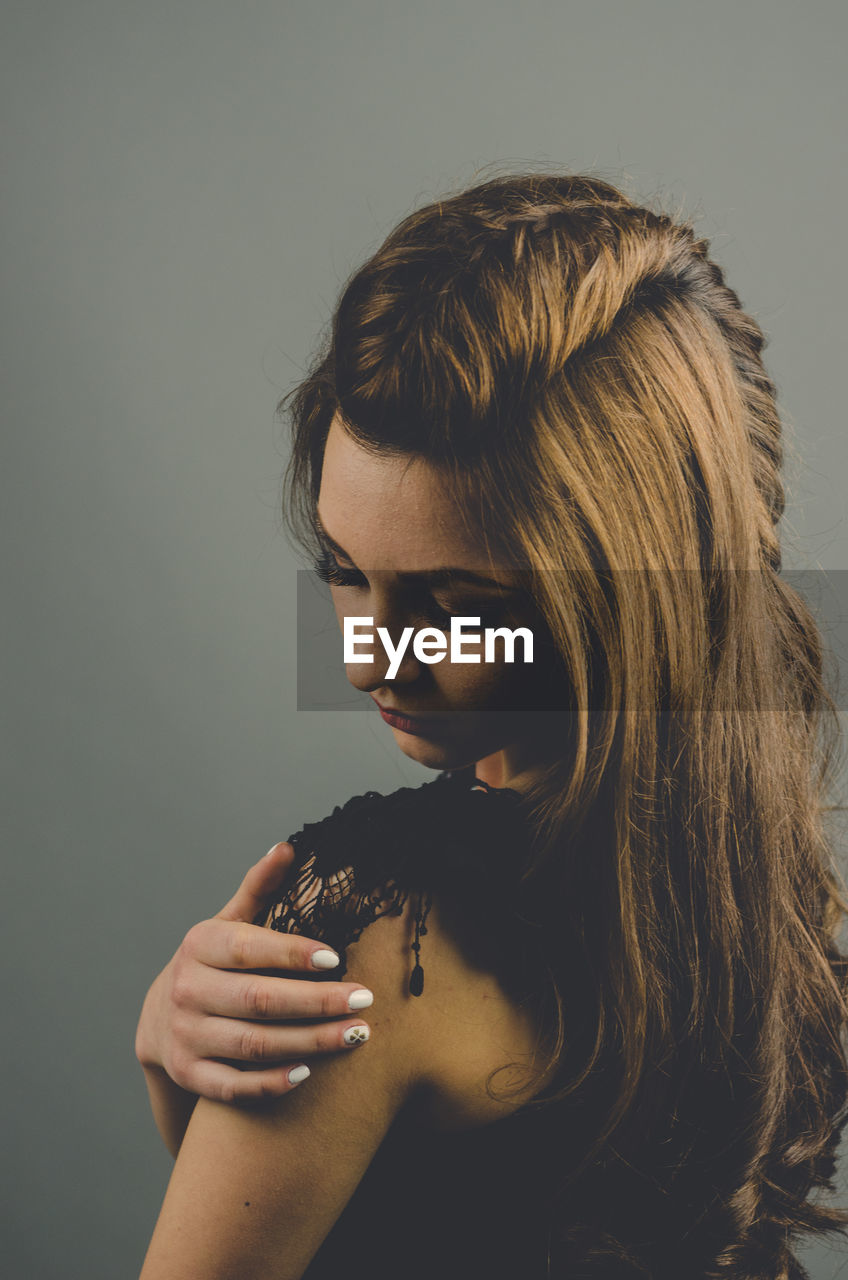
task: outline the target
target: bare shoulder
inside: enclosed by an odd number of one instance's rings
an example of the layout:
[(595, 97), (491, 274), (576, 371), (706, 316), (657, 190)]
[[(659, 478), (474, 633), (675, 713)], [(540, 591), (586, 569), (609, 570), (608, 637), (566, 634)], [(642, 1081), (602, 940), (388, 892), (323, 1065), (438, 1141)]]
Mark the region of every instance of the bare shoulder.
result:
[[(431, 1124), (440, 1129), (466, 1128), (500, 1119), (530, 1099), (534, 1092), (530, 1072), (539, 1031), (530, 1012), (508, 996), (494, 974), (476, 965), (436, 896), (432, 900), (420, 946), (425, 988), (420, 996), (411, 996), (408, 987), (413, 961), (414, 913), (411, 896), (400, 915), (388, 915), (375, 920), (348, 949), (348, 978), (364, 984), (374, 992), (374, 1002), (367, 1012), (375, 1049), (384, 1034), (404, 1052), (394, 1054), (397, 1070), (404, 1074), (404, 1089), (417, 1097)], [(486, 1082), (495, 1068), (506, 1067), (493, 1082), (494, 1099), (487, 1094)]]

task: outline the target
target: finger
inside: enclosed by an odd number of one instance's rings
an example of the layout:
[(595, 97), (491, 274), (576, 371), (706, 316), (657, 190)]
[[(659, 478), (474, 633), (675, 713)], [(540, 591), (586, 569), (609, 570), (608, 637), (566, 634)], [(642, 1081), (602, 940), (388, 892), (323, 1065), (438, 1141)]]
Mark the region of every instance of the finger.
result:
[[(203, 1051), (198, 1056), (201, 1061), (222, 1060), (240, 1066), (269, 1066), (356, 1047), (369, 1038), (370, 1028), (361, 1017), (349, 1015), (346, 1019), (328, 1023), (284, 1025), (258, 1022), (248, 1022), (228, 1018), (210, 1019), (204, 1024)], [(345, 1039), (346, 1034), (355, 1029), (356, 1033)]]
[[(253, 1102), (280, 1097), (297, 1087), (306, 1064), (291, 1062), (280, 1067), (260, 1071), (242, 1070), (229, 1065), (204, 1060), (196, 1064), (189, 1087), (191, 1091), (209, 1099), (228, 1103)], [(298, 1067), (302, 1068), (292, 1081), (290, 1074)]]
[(214, 917), (197, 923), (186, 934), (182, 946), (185, 955), (205, 965), (219, 969), (300, 971), (326, 973), (339, 964), (337, 953), (325, 943), (298, 934), (273, 930), (241, 921), (225, 921)]
[(262, 858), (249, 869), (232, 899), (221, 909), (216, 918), (251, 922), (264, 907), (269, 894), (280, 887), (292, 863), (295, 850), (289, 842), (279, 842)]
[[(339, 1018), (369, 1007), (373, 1000), (373, 993), (357, 983), (323, 983), (254, 974), (244, 975), (228, 971), (219, 971), (205, 975), (201, 971), (193, 980), (189, 1000), (181, 1002), (221, 1020), (236, 1018), (269, 1022), (289, 1021), (295, 1019)], [(216, 1050), (215, 1056), (229, 1056)], [(175, 997), (180, 1004), (180, 995), (178, 990)]]

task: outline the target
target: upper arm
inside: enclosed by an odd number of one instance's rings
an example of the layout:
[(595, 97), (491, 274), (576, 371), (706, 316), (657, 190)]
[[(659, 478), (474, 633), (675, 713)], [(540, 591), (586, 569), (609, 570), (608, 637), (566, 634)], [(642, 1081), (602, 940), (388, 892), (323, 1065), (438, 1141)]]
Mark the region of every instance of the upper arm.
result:
[(200, 1098), (178, 1154), (140, 1280), (298, 1280), (354, 1191), (401, 1107), (423, 1078), (425, 1069), (419, 1051), (424, 1002), (407, 994), (410, 917), (408, 906), (401, 915), (377, 919), (350, 949), (356, 976), (374, 991), (375, 1001), (367, 1016), (373, 1035), (365, 1045), (314, 1060), (308, 1080), (280, 1098), (254, 1105), (229, 1105)]

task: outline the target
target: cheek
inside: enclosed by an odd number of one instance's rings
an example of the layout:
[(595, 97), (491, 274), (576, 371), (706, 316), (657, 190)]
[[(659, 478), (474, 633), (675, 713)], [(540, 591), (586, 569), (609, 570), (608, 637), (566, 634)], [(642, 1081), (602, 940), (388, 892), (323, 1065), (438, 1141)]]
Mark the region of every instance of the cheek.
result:
[(437, 679), (442, 688), (451, 693), (451, 701), (470, 707), (484, 707), (490, 704), (492, 700), (503, 688), (505, 683), (504, 672), (500, 664), (495, 665), (485, 663), (451, 664), (447, 659), (437, 667)]
[(498, 641), (496, 662), (450, 664), (447, 660), (432, 669), (436, 672), (436, 680), (452, 704), (470, 710), (531, 710), (547, 709), (550, 689), (550, 677), (544, 666), (545, 654), (534, 648), (534, 663), (526, 663), (523, 659), (523, 645), (518, 643), (515, 650), (516, 660), (510, 664), (501, 657), (502, 645)]

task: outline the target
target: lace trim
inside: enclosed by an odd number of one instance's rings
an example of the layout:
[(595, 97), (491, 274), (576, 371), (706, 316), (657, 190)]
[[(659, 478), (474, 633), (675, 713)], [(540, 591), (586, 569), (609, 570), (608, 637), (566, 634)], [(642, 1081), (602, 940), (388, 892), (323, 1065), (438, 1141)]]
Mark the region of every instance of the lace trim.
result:
[[(295, 861), (283, 896), (253, 921), (278, 931), (299, 933), (323, 941), (341, 956), (337, 968), (308, 976), (319, 980), (340, 980), (347, 971), (346, 950), (372, 922), (384, 916), (401, 915), (410, 899), (414, 902), (415, 933), (411, 946), (414, 962), (409, 981), (410, 995), (422, 995), (425, 975), (420, 961), (421, 938), (427, 934), (426, 920), (432, 905), (432, 892), (423, 882), (425, 876), (438, 875), (434, 849), (445, 846), (452, 870), (460, 865), (464, 852), (479, 838), (483, 813), (496, 819), (496, 829), (514, 842), (518, 831), (502, 821), (506, 805), (513, 808), (519, 792), (494, 788), (473, 776), (473, 769), (445, 773), (418, 788), (401, 788), (387, 797), (373, 790), (353, 798), (319, 823), (309, 823), (288, 839), (295, 849)], [(504, 797), (493, 816), (490, 804), (468, 800), (473, 793)]]
[(321, 940), (338, 952), (341, 963), (334, 969), (314, 976), (325, 979), (340, 980), (347, 971), (346, 948), (359, 938), (366, 927), (383, 916), (401, 915), (410, 897), (414, 899), (415, 938), (411, 945), (416, 960), (409, 980), (409, 992), (419, 997), (423, 990), (423, 969), (420, 963), (420, 938), (427, 934), (426, 919), (432, 904), (432, 895), (426, 891), (407, 889), (392, 883), (370, 889), (359, 889), (353, 869), (349, 866), (325, 878), (317, 873), (317, 859), (313, 854), (303, 866), (287, 896), (273, 906), (270, 917), (265, 914), (256, 922), (281, 932), (294, 932)]

